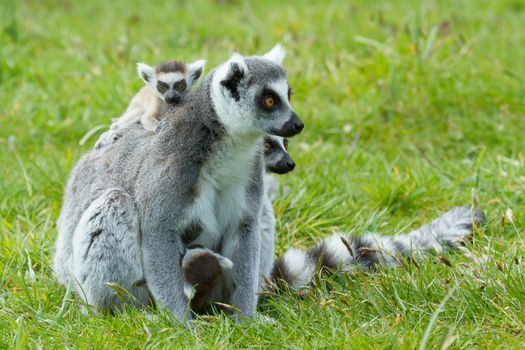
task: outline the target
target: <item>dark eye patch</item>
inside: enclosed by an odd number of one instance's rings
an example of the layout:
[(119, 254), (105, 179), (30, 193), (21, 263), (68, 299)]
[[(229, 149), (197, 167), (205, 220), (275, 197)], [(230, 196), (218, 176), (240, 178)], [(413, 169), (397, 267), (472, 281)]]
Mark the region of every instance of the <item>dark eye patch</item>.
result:
[(157, 89), (160, 93), (164, 93), (165, 92), (169, 89), (169, 85), (163, 82), (159, 81), (157, 83)]
[(271, 151), (273, 147), (271, 143), (272, 142), (265, 142), (264, 145), (264, 153), (267, 154)]
[[(281, 101), (278, 95), (272, 90), (268, 89), (264, 89), (261, 95), (261, 103), (264, 109), (269, 110), (273, 109), (279, 105)], [(271, 99), (271, 105), (268, 104), (269, 99)]]
[(269, 137), (265, 137), (264, 140), (263, 149), (265, 154), (268, 154), (272, 151), (275, 146), (273, 139)]
[(288, 151), (288, 139), (284, 138), (283, 141), (283, 145), (286, 151), (287, 149)]
[(186, 80), (181, 80), (175, 83), (174, 83), (173, 87), (176, 91), (181, 92), (182, 92), (186, 89), (187, 85), (185, 81)]

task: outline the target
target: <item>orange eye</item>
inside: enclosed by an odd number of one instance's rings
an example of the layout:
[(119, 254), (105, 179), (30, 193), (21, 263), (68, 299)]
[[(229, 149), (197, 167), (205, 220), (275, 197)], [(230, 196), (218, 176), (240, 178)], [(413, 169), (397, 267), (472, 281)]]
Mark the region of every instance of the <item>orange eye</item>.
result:
[(266, 142), (265, 144), (264, 142), (264, 151), (267, 152), (271, 150), (271, 148), (272, 148), (270, 143)]
[(285, 150), (288, 150), (288, 141), (289, 140), (285, 139), (284, 138), (283, 143)]
[(264, 99), (264, 104), (265, 108), (270, 109), (272, 109), (275, 105), (275, 101), (274, 97), (270, 96), (266, 96)]

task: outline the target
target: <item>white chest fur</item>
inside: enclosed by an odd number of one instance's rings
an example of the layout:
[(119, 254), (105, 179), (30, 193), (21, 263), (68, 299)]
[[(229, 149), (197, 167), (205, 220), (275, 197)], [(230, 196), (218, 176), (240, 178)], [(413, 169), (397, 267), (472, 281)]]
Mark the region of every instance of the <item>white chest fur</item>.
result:
[(249, 143), (232, 143), (217, 153), (213, 159), (203, 168), (198, 186), (198, 196), (191, 208), (189, 217), (199, 222), (202, 229), (200, 235), (190, 244), (199, 245), (208, 248), (213, 249), (224, 236), (229, 236), (237, 230), (239, 223), (246, 215), (249, 209), (247, 201), (247, 193), (248, 187), (254, 176), (254, 162), (259, 142), (253, 140)]

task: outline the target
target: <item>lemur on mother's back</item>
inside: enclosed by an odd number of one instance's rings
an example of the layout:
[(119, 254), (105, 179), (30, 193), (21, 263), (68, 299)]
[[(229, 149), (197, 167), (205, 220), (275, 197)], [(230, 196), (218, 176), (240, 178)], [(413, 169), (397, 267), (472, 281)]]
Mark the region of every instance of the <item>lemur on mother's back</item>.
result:
[(144, 63), (138, 63), (137, 68), (138, 74), (145, 84), (140, 90), (132, 99), (124, 114), (113, 122), (109, 130), (101, 135), (95, 144), (95, 148), (100, 148), (112, 143), (122, 136), (123, 129), (135, 123), (140, 123), (147, 131), (155, 131), (159, 123), (160, 109), (161, 101), (174, 106), (178, 105), (184, 101), (188, 93), (201, 76), (206, 62), (205, 60), (198, 60), (189, 64), (185, 64), (177, 61), (170, 61), (162, 63), (152, 67)]

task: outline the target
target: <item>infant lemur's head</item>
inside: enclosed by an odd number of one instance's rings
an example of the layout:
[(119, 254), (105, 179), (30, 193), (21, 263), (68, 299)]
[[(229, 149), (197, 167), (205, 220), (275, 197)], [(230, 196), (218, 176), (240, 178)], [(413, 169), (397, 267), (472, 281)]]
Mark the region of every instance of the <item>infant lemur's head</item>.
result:
[(282, 137), (276, 136), (267, 135), (264, 139), (264, 155), (266, 170), (273, 173), (280, 174), (285, 174), (291, 171), (295, 168), (295, 164), (288, 152), (288, 139)]
[(192, 87), (202, 74), (206, 60), (199, 60), (189, 64), (185, 64), (177, 61), (171, 61), (160, 64), (154, 67), (152, 67), (144, 63), (138, 63), (137, 68), (139, 75), (150, 89), (161, 99), (170, 104), (178, 104), (183, 100)]

